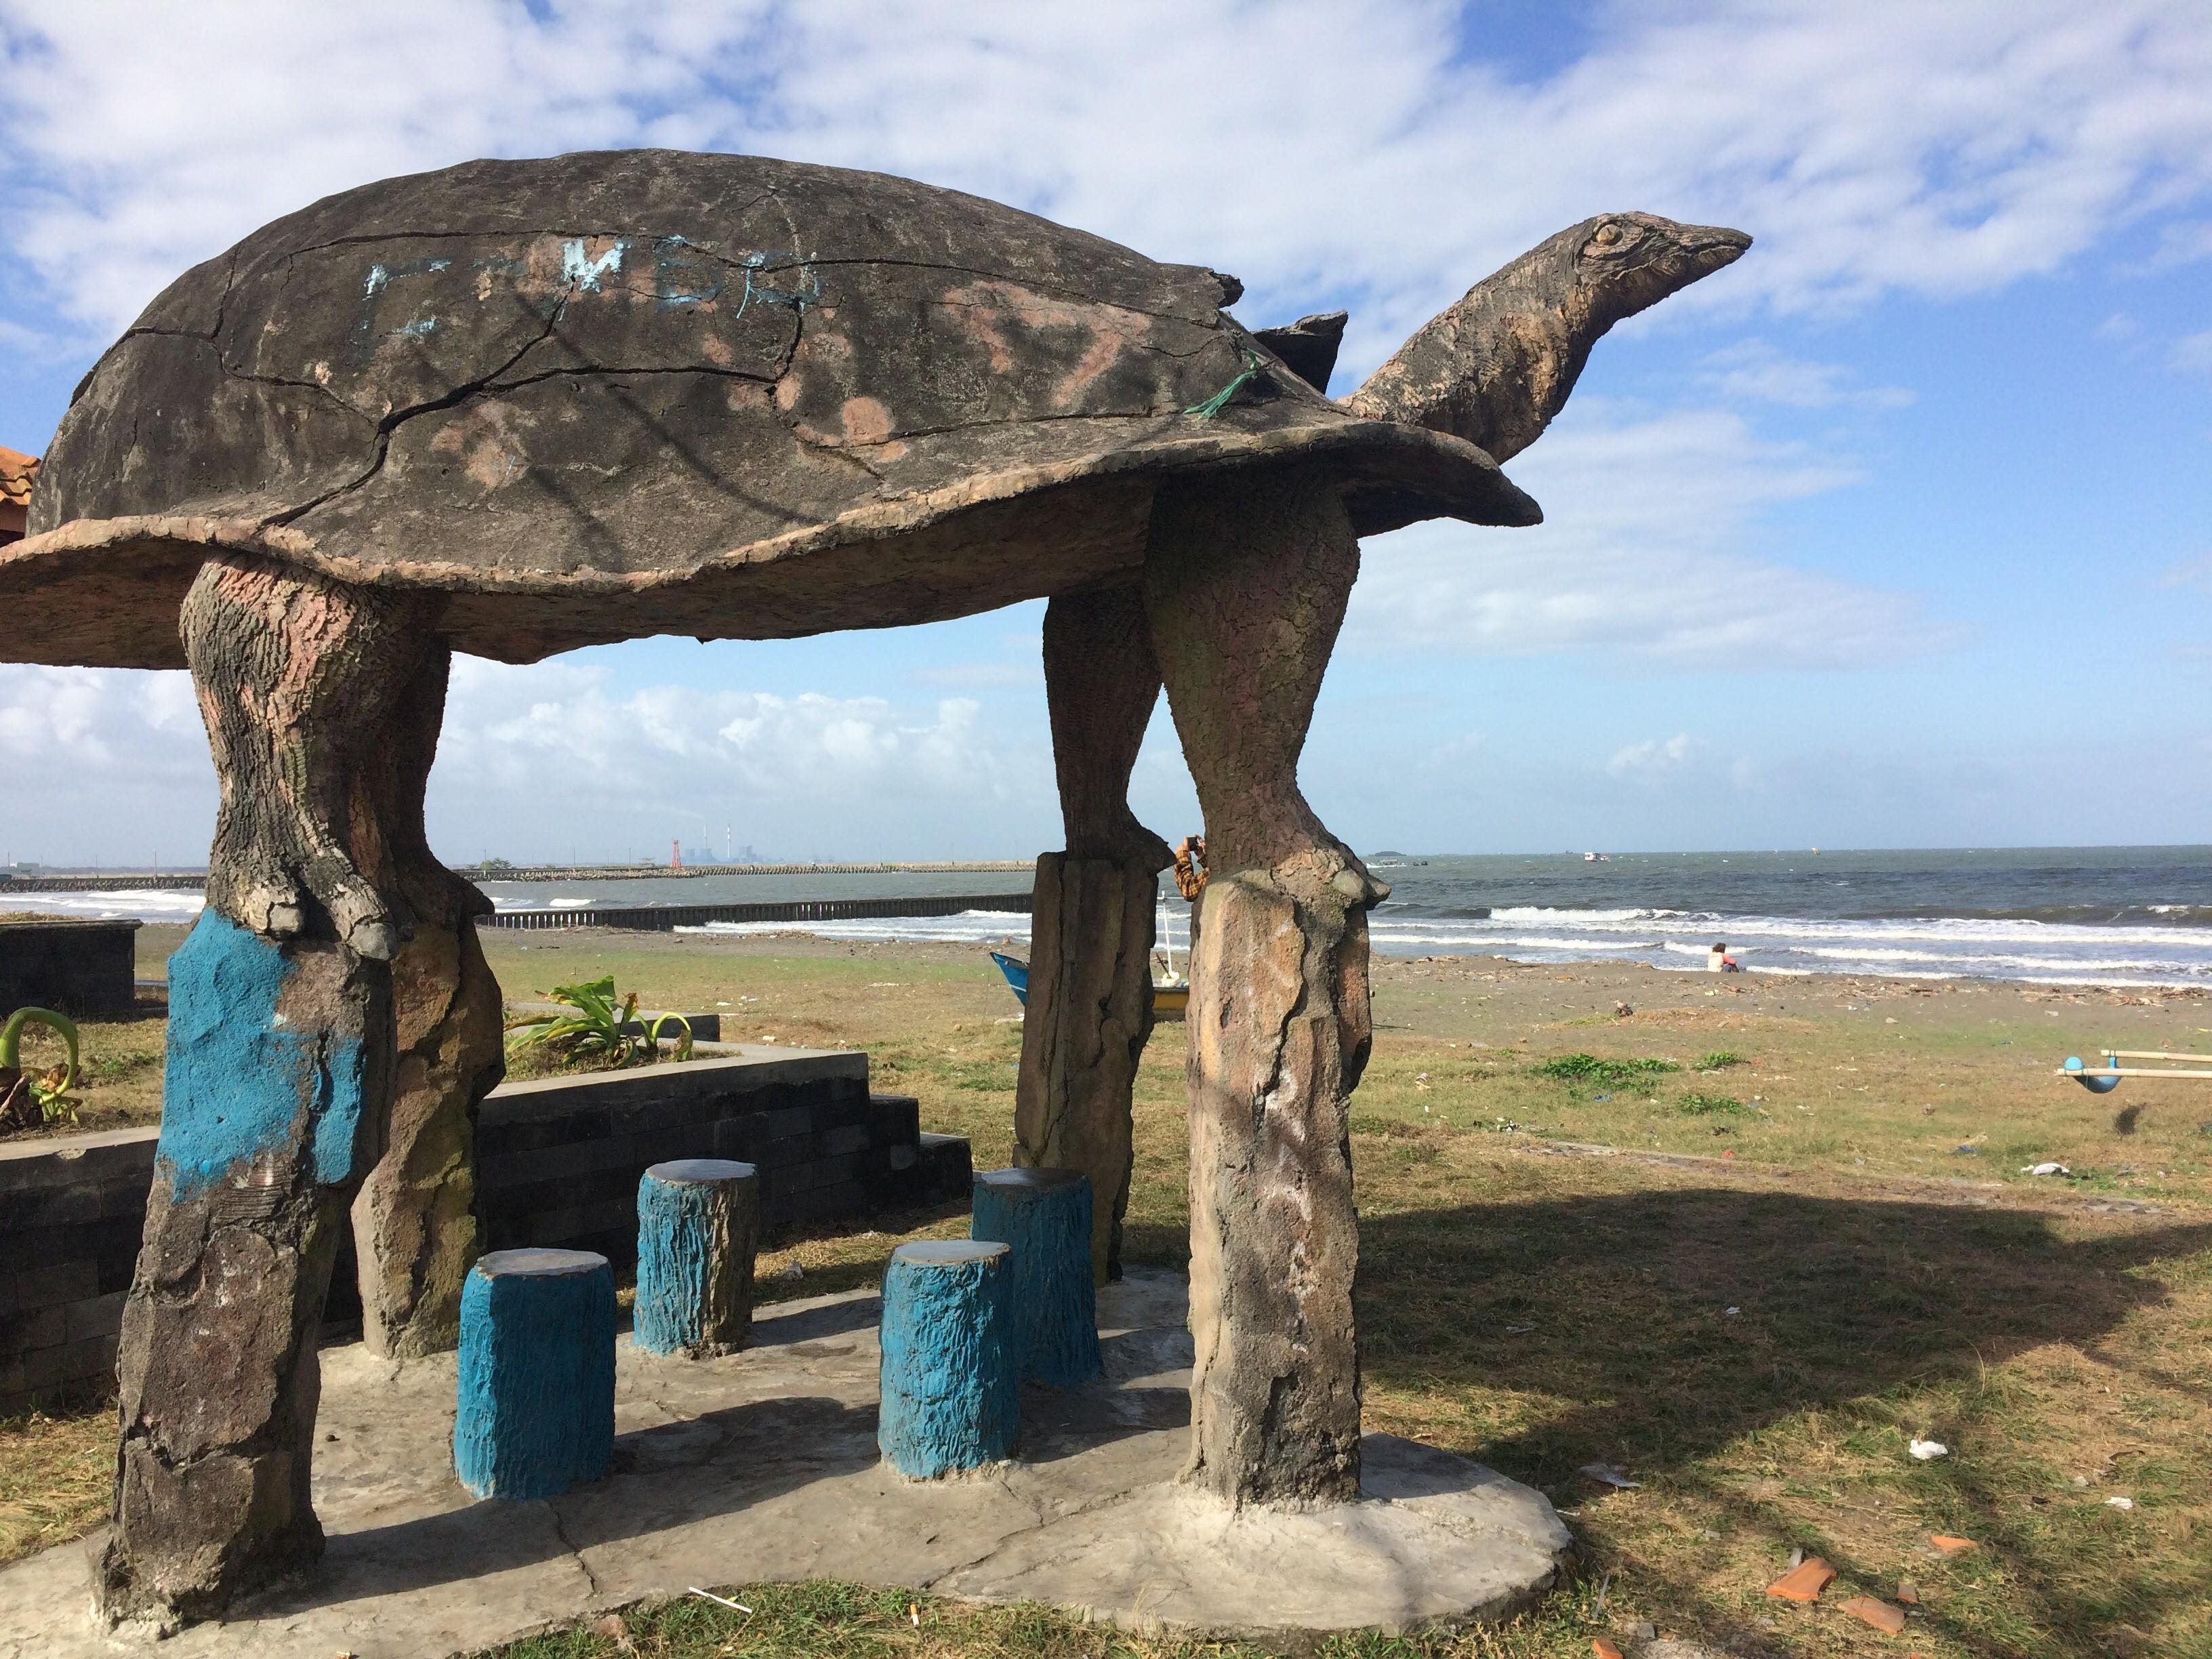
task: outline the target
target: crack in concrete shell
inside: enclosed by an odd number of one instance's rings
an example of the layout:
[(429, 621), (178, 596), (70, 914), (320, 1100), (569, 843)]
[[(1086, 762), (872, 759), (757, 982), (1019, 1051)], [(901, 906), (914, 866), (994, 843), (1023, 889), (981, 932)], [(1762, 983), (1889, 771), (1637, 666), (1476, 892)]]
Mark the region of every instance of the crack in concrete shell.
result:
[(568, 301), (565, 296), (547, 317), (542, 331), (489, 373), (441, 397), (393, 411), (380, 422), (374, 436), (375, 452), (369, 466), (355, 479), (324, 492), (302, 505), (265, 518), (261, 522), (264, 528), (290, 525), (330, 501), (362, 488), (381, 471), (388, 457), (391, 435), (400, 425), (421, 415), (457, 406), (485, 390), (526, 354), (550, 337), (564, 313)]

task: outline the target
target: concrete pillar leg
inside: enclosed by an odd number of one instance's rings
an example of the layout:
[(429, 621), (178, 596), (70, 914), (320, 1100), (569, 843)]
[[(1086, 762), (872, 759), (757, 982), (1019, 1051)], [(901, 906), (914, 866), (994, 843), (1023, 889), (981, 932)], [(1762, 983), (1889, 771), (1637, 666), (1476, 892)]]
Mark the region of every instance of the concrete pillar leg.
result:
[(1041, 856), (1036, 880), (1030, 987), (1017, 1091), (1015, 1164), (1075, 1169), (1090, 1177), (1093, 1196), (1091, 1262), (1097, 1285), (1117, 1277), (1132, 1158), (1133, 1080), (1152, 1026), (1151, 955), (1154, 937), (1155, 876), (1170, 862), (1166, 843), (1137, 821), (1127, 805), (1127, 784), (1162, 684), (1139, 590), (1127, 587), (1055, 597), (1047, 607), (1042, 656), (1067, 850)]
[(1093, 1196), (1089, 1255), (1096, 1285), (1120, 1277), (1121, 1235), (1133, 1164), (1133, 1092), (1137, 1067), (1152, 1025), (1151, 958), (1154, 935), (1155, 871), (1145, 859), (1122, 862), (1046, 853), (1038, 860), (1033, 908), (1030, 986), (1017, 1090), (1014, 1161), (1018, 1167), (1074, 1169), (1089, 1177)]
[(1334, 488), (1326, 478), (1295, 472), (1163, 489), (1155, 507), (1146, 580), (1148, 615), (1174, 717), (1201, 798), (1211, 874), (1197, 928), (1188, 1018), (1192, 1218), (1193, 1444), (1184, 1479), (1231, 1502), (1303, 1507), (1358, 1496), (1361, 1383), (1351, 1296), (1358, 1255), (1346, 1106), (1370, 1047), (1365, 909), (1388, 893), (1321, 824), (1297, 787), (1296, 766), (1358, 564), (1358, 544)]
[(382, 1136), (394, 1057), (390, 961), (406, 926), (375, 823), (374, 750), (395, 697), (419, 662), (428, 622), (409, 600), (356, 591), (255, 562), (213, 561), (204, 568), (183, 606), (182, 630), (222, 787), (204, 914), (173, 962), (164, 1114), (142, 1251), (123, 1317), (119, 1352), (120, 1421), (114, 1525), (100, 1565), (95, 1595), (110, 1621), (144, 1620), (161, 1627), (220, 1613), (233, 1598), (315, 1559), (323, 1541), (308, 1494), (318, 1378), (315, 1342), (339, 1224)]
[(399, 889), (414, 916), (414, 932), (392, 961), (398, 1061), (386, 1149), (354, 1201), (352, 1215), (365, 1345), (380, 1357), (410, 1358), (449, 1350), (457, 1344), (462, 1287), (482, 1246), (475, 1212), (474, 1127), (478, 1104), (503, 1076), (501, 990), (482, 953), (474, 921), (492, 907), (471, 884), (446, 870), (429, 851), (422, 822), (423, 797), (441, 723), (451, 653), (441, 647), (431, 649), (396, 702), (390, 721), (392, 739), (380, 747), (380, 814)]

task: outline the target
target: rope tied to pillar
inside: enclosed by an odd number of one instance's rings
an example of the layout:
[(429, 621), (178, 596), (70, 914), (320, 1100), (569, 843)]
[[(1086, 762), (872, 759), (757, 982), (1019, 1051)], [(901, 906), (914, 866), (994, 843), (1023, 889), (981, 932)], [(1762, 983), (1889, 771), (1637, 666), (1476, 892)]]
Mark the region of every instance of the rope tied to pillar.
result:
[(1267, 365), (1248, 343), (1240, 338), (1237, 346), (1246, 367), (1243, 372), (1219, 392), (1203, 402), (1183, 409), (1181, 413), (1202, 420), (1211, 419), (1220, 414), (1237, 392), (1248, 384), (1267, 373)]

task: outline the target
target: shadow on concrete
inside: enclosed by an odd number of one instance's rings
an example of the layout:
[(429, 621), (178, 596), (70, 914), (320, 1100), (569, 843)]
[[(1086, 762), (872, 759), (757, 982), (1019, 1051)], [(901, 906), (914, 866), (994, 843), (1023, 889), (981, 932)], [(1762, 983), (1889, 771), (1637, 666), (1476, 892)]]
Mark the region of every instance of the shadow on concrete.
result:
[(734, 1511), (823, 1479), (864, 1469), (877, 1462), (876, 1410), (821, 1397), (787, 1397), (748, 1403), (618, 1436), (608, 1475), (548, 1502), (486, 1499), (444, 1513), (331, 1535), (322, 1570), (302, 1605), (319, 1605), (354, 1594), (395, 1595), (538, 1564), (587, 1548)]
[(747, 1349), (795, 1346), (875, 1328), (880, 1321), (882, 1305), (879, 1295), (781, 1312), (777, 1304), (768, 1304), (755, 1310)]
[[(535, 1565), (740, 1510), (822, 1480), (861, 1473), (878, 1465), (878, 1407), (818, 1396), (786, 1396), (744, 1403), (619, 1434), (606, 1476), (545, 1503), (483, 1500), (441, 1514), (331, 1535), (325, 1563), (307, 1607), (361, 1593), (389, 1595)], [(1188, 1395), (1183, 1388), (1118, 1387), (1105, 1380), (1079, 1390), (1025, 1386), (1018, 1458), (1031, 1464), (1052, 1463), (1132, 1436), (1188, 1425)], [(765, 1316), (755, 1323), (755, 1347), (780, 1347), (789, 1358), (800, 1346), (873, 1328), (880, 1310), (877, 1298), (860, 1299)], [(1182, 1332), (1127, 1332), (1112, 1341), (1148, 1364), (1174, 1352)]]

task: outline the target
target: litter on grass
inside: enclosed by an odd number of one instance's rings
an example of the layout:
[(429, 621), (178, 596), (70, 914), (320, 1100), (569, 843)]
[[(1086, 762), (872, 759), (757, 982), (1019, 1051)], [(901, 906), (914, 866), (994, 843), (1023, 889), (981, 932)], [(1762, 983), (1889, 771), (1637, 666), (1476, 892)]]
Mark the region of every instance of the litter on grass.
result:
[(1836, 1576), (1834, 1569), (1820, 1558), (1808, 1557), (1767, 1587), (1766, 1595), (1770, 1597), (1808, 1604), (1817, 1601), (1822, 1590)]
[(1916, 1437), (1910, 1441), (1908, 1449), (1911, 1455), (1917, 1460), (1925, 1462), (1942, 1458), (1948, 1455), (1948, 1448), (1941, 1443)]
[(1900, 1633), (1905, 1627), (1905, 1615), (1901, 1609), (1871, 1597), (1856, 1596), (1839, 1603), (1839, 1610), (1855, 1616), (1871, 1626), (1890, 1634)]
[(744, 1605), (696, 1587), (688, 1587), (689, 1593), (749, 1615), (752, 1610)]
[(2036, 1176), (2049, 1176), (2069, 1177), (2072, 1173), (2067, 1165), (2058, 1162), (2048, 1161), (2021, 1168), (2021, 1172)]
[(2113, 1496), (2106, 1500), (2107, 1506), (2125, 1511), (2132, 1510), (2135, 1505), (2132, 1498), (2122, 1496)]
[(1640, 1490), (1640, 1482), (1628, 1478), (1625, 1471), (1614, 1466), (1595, 1463), (1581, 1467), (1578, 1472), (1583, 1475), (1612, 1487), (1623, 1490)]

